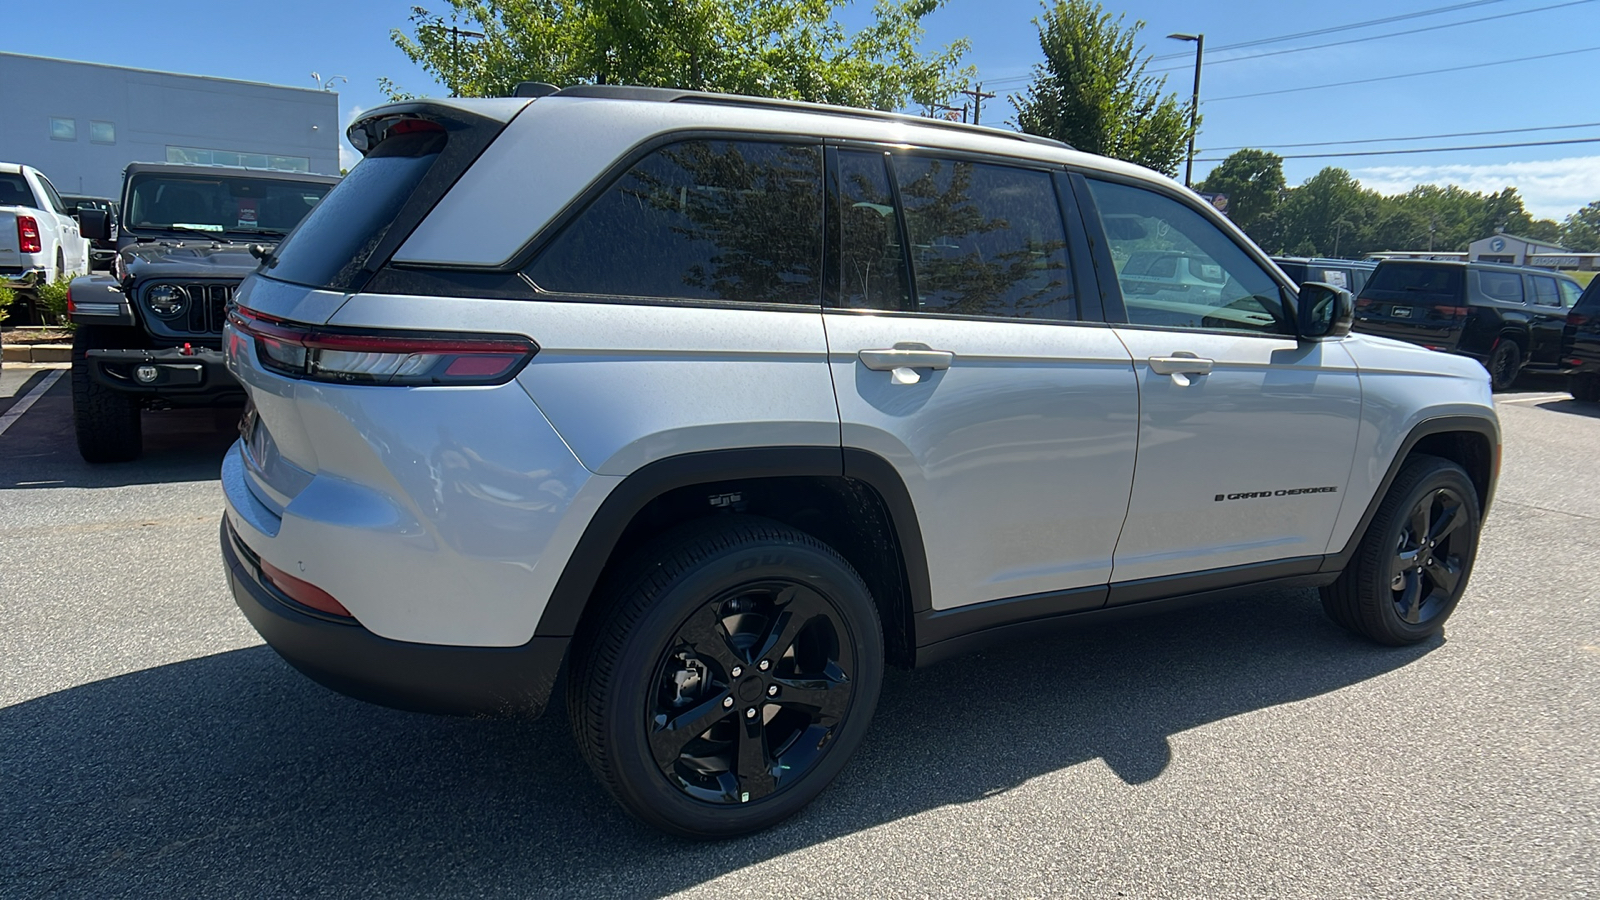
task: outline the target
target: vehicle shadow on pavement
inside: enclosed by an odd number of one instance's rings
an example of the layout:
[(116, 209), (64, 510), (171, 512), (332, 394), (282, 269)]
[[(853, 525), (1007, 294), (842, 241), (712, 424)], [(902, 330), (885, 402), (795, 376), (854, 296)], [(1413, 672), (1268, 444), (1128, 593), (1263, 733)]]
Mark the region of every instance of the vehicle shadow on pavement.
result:
[(1600, 404), (1579, 402), (1575, 400), (1556, 400), (1535, 404), (1536, 408), (1569, 414), (1594, 418), (1600, 418)]
[(810, 846), (936, 808), (958, 806), (1097, 758), (1130, 786), (1159, 778), (1172, 758), (1171, 736), (1217, 720), (1331, 692), (1405, 666), (1440, 643), (1402, 649), (1377, 649), (1324, 621), (1312, 591), (1282, 591), (1019, 644), (920, 671), (890, 673), (868, 741), (837, 782), (798, 817), (754, 837), (701, 845), (660, 835), (627, 819), (593, 780), (572, 745), (558, 697), (546, 719), (525, 723), (455, 720), (384, 710), (338, 696), (302, 678), (264, 646), (229, 652), (91, 683), (0, 710), (0, 881), (24, 895), (123, 896), (660, 896)]
[(0, 489), (27, 489), (73, 487), (102, 487), (218, 480), (224, 453), (238, 436), (237, 425), (242, 409), (173, 410), (143, 413), (144, 457), (133, 462), (101, 465), (88, 464), (78, 455), (73, 426), (69, 377), (64, 376), (0, 438)]

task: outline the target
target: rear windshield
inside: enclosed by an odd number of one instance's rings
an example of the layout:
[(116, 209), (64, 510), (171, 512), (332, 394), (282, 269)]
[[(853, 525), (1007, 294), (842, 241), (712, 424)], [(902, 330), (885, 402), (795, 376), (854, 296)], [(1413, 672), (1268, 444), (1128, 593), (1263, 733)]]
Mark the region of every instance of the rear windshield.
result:
[(292, 230), (328, 192), (331, 186), (325, 183), (301, 182), (218, 173), (135, 174), (129, 188), (126, 227), (134, 229), (200, 232), (248, 240), (255, 236), (278, 237)]
[(269, 269), (272, 278), (318, 288), (330, 288), (345, 282), (343, 276), (361, 268), (386, 233), (388, 227), (444, 148), (445, 134), (429, 132), (399, 135), (385, 139), (360, 161), (294, 233), (281, 244)]
[(23, 176), (19, 174), (0, 174), (0, 206), (8, 206), (35, 207), (34, 198)]
[(1455, 267), (1424, 265), (1396, 265), (1385, 263), (1379, 265), (1363, 292), (1363, 296), (1381, 294), (1386, 295), (1386, 299), (1411, 299), (1423, 300), (1435, 298), (1453, 300), (1461, 297), (1463, 292), (1463, 270)]

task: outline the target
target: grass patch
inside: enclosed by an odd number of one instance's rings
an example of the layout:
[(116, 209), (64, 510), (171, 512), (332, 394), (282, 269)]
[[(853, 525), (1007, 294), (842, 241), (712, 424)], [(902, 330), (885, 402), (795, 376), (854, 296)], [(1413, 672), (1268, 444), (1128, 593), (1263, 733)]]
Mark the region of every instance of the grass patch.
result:
[(1575, 278), (1584, 287), (1588, 286), (1598, 273), (1594, 271), (1572, 271), (1567, 273)]

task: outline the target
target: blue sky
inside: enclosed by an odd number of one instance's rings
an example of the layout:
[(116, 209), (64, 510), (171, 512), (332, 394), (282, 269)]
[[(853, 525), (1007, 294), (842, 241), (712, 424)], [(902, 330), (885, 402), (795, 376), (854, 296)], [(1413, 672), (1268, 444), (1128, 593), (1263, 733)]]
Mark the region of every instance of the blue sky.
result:
[[(1154, 55), (1181, 54), (1181, 58), (1153, 62), (1152, 69), (1171, 66), (1168, 87), (1186, 97), (1191, 87), (1192, 46), (1163, 38), (1170, 32), (1205, 32), (1208, 45), (1202, 88), (1201, 157), (1226, 155), (1205, 148), (1393, 137), (1600, 122), (1600, 48), (1600, 18), (1600, 0), (1406, 36), (1378, 39), (1381, 34), (1548, 7), (1572, 0), (1488, 0), (1470, 8), (1369, 28), (1229, 52), (1214, 47), (1470, 2), (1465, 0), (1353, 0), (1338, 4), (1294, 2), (1194, 2), (1190, 0), (1142, 0), (1105, 8), (1148, 23), (1140, 36)], [(337, 84), (343, 117), (384, 101), (376, 80), (386, 75), (416, 94), (438, 89), (393, 46), (388, 30), (405, 25), (413, 2), (277, 0), (268, 4), (166, 0), (156, 7), (121, 1), (9, 5), (0, 50), (310, 87), (312, 71), (349, 78)], [(1394, 193), (1420, 182), (1454, 183), (1479, 191), (1516, 185), (1536, 215), (1560, 218), (1600, 196), (1600, 143), (1343, 159), (1289, 159), (1284, 169), (1295, 185), (1330, 163), (1346, 167), (1370, 187)], [(1033, 19), (1042, 9), (1035, 0), (953, 0), (927, 20), (929, 43), (942, 44), (966, 35), (974, 44), (968, 58), (989, 88), (1003, 94), (1021, 90), (1032, 65), (1041, 59)], [(1373, 83), (1229, 100), (1236, 95), (1477, 64), (1564, 51), (1583, 51), (1553, 58)], [(1600, 136), (1595, 128), (1421, 142), (1438, 146)], [(1366, 38), (1340, 47), (1228, 62), (1233, 57), (1353, 38)], [(1409, 147), (1415, 143), (1279, 150), (1284, 153)], [(847, 23), (865, 22), (871, 3), (860, 0), (843, 14)], [(998, 123), (1011, 115), (1003, 99), (985, 108), (985, 120)], [(1198, 164), (1197, 181), (1210, 164)]]

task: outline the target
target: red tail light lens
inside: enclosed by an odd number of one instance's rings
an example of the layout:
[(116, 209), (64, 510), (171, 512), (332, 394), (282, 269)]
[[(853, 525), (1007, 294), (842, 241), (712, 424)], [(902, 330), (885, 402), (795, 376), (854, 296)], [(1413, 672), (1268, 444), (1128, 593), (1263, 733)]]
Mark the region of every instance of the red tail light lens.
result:
[(1465, 307), (1439, 305), (1432, 307), (1433, 311), (1444, 317), (1453, 318), (1459, 318), (1464, 317), (1469, 314), (1469, 309)]
[(341, 604), (327, 592), (305, 581), (294, 577), (261, 559), (260, 566), (263, 575), (273, 586), (298, 603), (316, 610), (333, 615), (348, 618), (354, 618), (352, 614)]
[(228, 316), (235, 333), (228, 350), (235, 353), (240, 335), (253, 339), (259, 360), (267, 369), (294, 378), (349, 384), (397, 386), (446, 386), (503, 384), (515, 376), (538, 351), (537, 345), (524, 338), (510, 336), (446, 335), (318, 329), (282, 321), (238, 307)]
[(21, 253), (42, 253), (42, 242), (37, 222), (34, 217), (23, 215), (16, 215), (16, 223)]
[(1566, 324), (1573, 327), (1583, 327), (1589, 323), (1591, 317), (1575, 312), (1569, 312), (1566, 320)]

